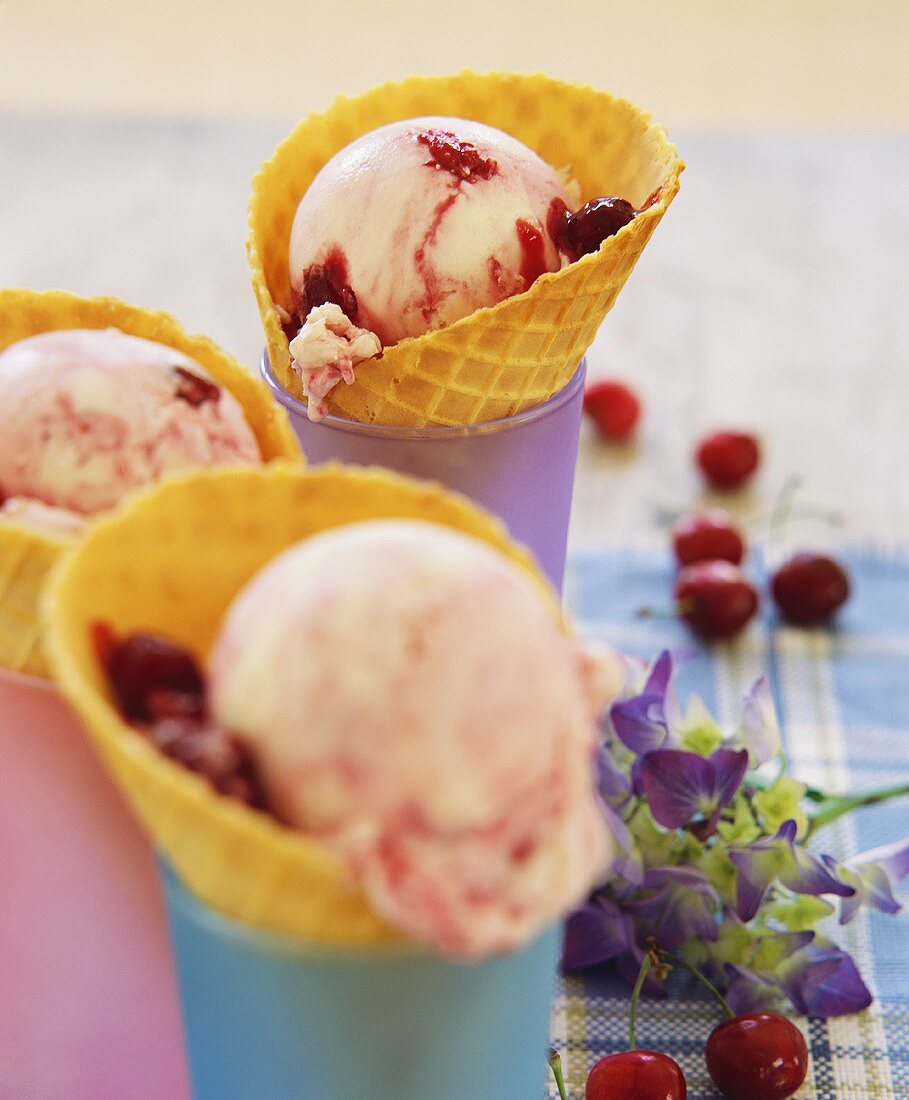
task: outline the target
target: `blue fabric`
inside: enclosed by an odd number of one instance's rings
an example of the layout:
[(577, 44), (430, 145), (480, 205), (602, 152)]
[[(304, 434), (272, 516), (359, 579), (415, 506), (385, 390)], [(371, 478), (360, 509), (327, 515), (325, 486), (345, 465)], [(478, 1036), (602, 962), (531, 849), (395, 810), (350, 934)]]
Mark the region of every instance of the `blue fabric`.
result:
[[(683, 626), (672, 620), (638, 618), (640, 607), (668, 605), (674, 573), (667, 553), (600, 550), (573, 555), (567, 582), (567, 602), (579, 633), (604, 640), (627, 652), (652, 657), (665, 647), (689, 655), (678, 676), (681, 696), (697, 691), (721, 721), (735, 722), (745, 688), (765, 670), (771, 677), (793, 775), (828, 791), (857, 791), (909, 780), (909, 557), (859, 551), (841, 552), (853, 579), (853, 594), (834, 629), (801, 631), (781, 624), (770, 606), (736, 644), (712, 649), (695, 644)], [(877, 1001), (867, 1013), (826, 1021), (801, 1019), (812, 1053), (812, 1067), (799, 1100), (909, 1100), (909, 914), (892, 917), (863, 911), (846, 929), (833, 924), (825, 930), (852, 953)], [(552, 1042), (563, 1054), (571, 1100), (581, 1100), (587, 1070), (600, 1057), (626, 1048), (629, 990), (606, 972), (561, 979), (553, 1014)], [(686, 982), (678, 981), (668, 1002), (644, 1002), (638, 1025), (639, 1045), (665, 1051), (679, 1061), (687, 1076), (689, 1100), (716, 1100), (701, 1057), (705, 1039), (719, 1016)], [(843, 818), (818, 835), (818, 847), (841, 858), (909, 835), (909, 800), (899, 800)], [(909, 883), (904, 882), (896, 893), (909, 908)], [(758, 560), (750, 568), (759, 579), (764, 572)]]

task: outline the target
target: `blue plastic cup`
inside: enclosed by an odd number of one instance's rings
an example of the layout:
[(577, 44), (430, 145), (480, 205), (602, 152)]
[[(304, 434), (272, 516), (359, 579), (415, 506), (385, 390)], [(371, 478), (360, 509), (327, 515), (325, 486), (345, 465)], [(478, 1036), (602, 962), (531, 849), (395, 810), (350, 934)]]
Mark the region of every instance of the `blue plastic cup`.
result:
[(339, 949), (305, 944), (290, 938), (258, 932), (214, 912), (191, 895), (168, 867), (162, 865), (187, 1041), (194, 1100), (468, 1100), (539, 1100), (545, 1082), (550, 1006), (561, 939), (561, 927), (552, 927), (519, 952), (477, 964), (454, 963), (414, 947)]
[(582, 361), (569, 383), (545, 403), (506, 418), (460, 427), (399, 428), (376, 424), (366, 424), (331, 415), (316, 423), (308, 419), (305, 404), (285, 391), (276, 378), (264, 353), (260, 372), (277, 400), (285, 407), (308, 461), (314, 464), (332, 460), (361, 465), (379, 465), (420, 478), (435, 480), (464, 494), (503, 519), (513, 537), (530, 548), (557, 590), (562, 591), (569, 521), (582, 410), (586, 361)]

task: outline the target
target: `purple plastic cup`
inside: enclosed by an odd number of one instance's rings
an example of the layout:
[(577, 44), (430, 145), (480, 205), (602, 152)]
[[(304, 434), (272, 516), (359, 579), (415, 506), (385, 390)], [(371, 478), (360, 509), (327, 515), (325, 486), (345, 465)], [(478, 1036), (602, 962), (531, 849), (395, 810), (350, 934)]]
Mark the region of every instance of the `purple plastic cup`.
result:
[(404, 428), (362, 423), (331, 415), (318, 422), (309, 421), (305, 404), (285, 391), (272, 372), (267, 354), (263, 354), (260, 371), (278, 401), (287, 409), (292, 426), (310, 463), (317, 464), (333, 460), (356, 465), (378, 465), (420, 478), (434, 480), (473, 499), (503, 520), (513, 537), (529, 547), (558, 591), (562, 588), (573, 485), (577, 455), (586, 365), (584, 359), (567, 385), (547, 402), (509, 417), (463, 427), (432, 426), (421, 428)]

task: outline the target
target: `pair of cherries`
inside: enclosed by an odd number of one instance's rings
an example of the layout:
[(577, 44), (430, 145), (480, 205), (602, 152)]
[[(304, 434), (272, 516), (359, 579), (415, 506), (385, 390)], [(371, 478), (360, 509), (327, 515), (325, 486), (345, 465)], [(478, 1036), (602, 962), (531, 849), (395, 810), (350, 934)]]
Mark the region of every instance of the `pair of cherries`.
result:
[[(795, 1094), (808, 1074), (808, 1049), (803, 1034), (791, 1021), (773, 1012), (758, 1012), (736, 1015), (717, 988), (694, 966), (662, 949), (651, 938), (631, 998), (629, 1028), (629, 1050), (604, 1057), (594, 1065), (587, 1078), (584, 1100), (686, 1100), (687, 1086), (683, 1072), (677, 1062), (662, 1052), (636, 1048), (635, 1034), (638, 1004), (645, 979), (651, 969), (663, 980), (673, 965), (678, 963), (695, 976), (721, 1006), (727, 1018), (712, 1030), (705, 1046), (705, 1061), (713, 1082), (727, 1100), (787, 1100)], [(550, 1064), (557, 1083), (561, 1100), (568, 1100), (558, 1053), (553, 1051), (550, 1056)]]
[[(744, 539), (728, 514), (720, 508), (682, 516), (673, 527), (673, 549), (681, 569), (674, 588), (680, 615), (697, 634), (709, 639), (730, 638), (740, 631), (757, 612), (759, 601), (757, 589), (739, 567), (745, 552)], [(792, 556), (775, 571), (771, 580), (771, 593), (783, 618), (794, 625), (815, 626), (829, 620), (848, 598), (850, 587), (848, 575), (838, 561), (827, 555), (804, 550)]]
[[(775, 1013), (759, 1012), (730, 1017), (713, 1029), (706, 1044), (705, 1059), (710, 1076), (721, 1094), (729, 1100), (788, 1100), (798, 1090), (807, 1075), (808, 1055), (807, 1044), (800, 1030), (789, 1020)], [(584, 1100), (686, 1100), (687, 1088), (683, 1071), (673, 1059), (663, 1053), (647, 1050), (631, 1050), (605, 1057), (595, 1064), (587, 1080)]]

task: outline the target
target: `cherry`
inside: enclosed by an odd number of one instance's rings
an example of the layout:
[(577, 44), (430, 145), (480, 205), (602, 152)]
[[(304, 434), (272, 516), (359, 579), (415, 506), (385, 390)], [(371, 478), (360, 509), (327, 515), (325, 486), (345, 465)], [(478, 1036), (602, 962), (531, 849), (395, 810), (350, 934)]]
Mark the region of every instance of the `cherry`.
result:
[(788, 1019), (772, 1012), (755, 1012), (725, 1020), (712, 1031), (706, 1044), (705, 1055), (708, 1070), (713, 1081), (727, 1100), (786, 1100), (796, 1092), (806, 1078), (808, 1063), (808, 1049), (802, 1032)]
[(738, 489), (745, 485), (758, 467), (760, 459), (759, 443), (752, 434), (730, 431), (719, 431), (701, 440), (696, 451), (696, 462), (711, 487), (718, 490), (729, 491)]
[(145, 729), (146, 734), (158, 749), (190, 770), (206, 778), (219, 793), (257, 807), (264, 806), (264, 799), (252, 759), (245, 745), (234, 735), (214, 725), (195, 718), (175, 716), (160, 719)]
[(564, 233), (568, 251), (575, 259), (597, 251), (604, 240), (614, 235), (634, 218), (637, 212), (630, 202), (622, 198), (614, 196), (605, 196), (592, 199), (568, 217)]
[(615, 380), (603, 380), (591, 384), (587, 389), (584, 396), (584, 410), (592, 419), (600, 437), (609, 442), (623, 442), (631, 439), (640, 418), (641, 406), (639, 398), (626, 384)]
[[(93, 634), (96, 647), (102, 651), (102, 659), (121, 710), (127, 718), (146, 721), (154, 717), (154, 708), (149, 702), (163, 693), (175, 693), (196, 698), (196, 711), (202, 711), (204, 691), (202, 675), (192, 655), (185, 649), (163, 638), (149, 634), (137, 633), (120, 640), (105, 637), (105, 627), (96, 624)], [(184, 698), (181, 710), (191, 709)]]
[(359, 307), (358, 300), (349, 282), (346, 254), (336, 245), (329, 252), (322, 263), (312, 265), (304, 271), (300, 289), (295, 292), (294, 316), (299, 322), (293, 330), (294, 336), (312, 308), (328, 303), (338, 305), (352, 323), (358, 321)]
[(221, 392), (220, 387), (211, 380), (204, 378), (181, 366), (175, 366), (173, 370), (178, 379), (175, 393), (176, 397), (185, 401), (193, 407), (198, 407), (206, 403), (216, 403), (220, 400)]
[(477, 147), (470, 142), (461, 139), (452, 132), (434, 129), (419, 132), (416, 136), (417, 141), (427, 147), (431, 159), (425, 165), (448, 172), (461, 181), (473, 183), (480, 179), (489, 180), (498, 173), (498, 164), (494, 159), (483, 157)]
[(680, 565), (688, 565), (697, 561), (725, 560), (734, 565), (740, 564), (744, 557), (745, 547), (743, 538), (729, 513), (722, 509), (717, 508), (701, 512), (684, 515), (675, 522), (672, 531), (674, 553)]
[(685, 566), (679, 573), (675, 587), (675, 597), (679, 604), (679, 614), (695, 633), (706, 639), (727, 639), (738, 633), (756, 613), (759, 603), (757, 590), (737, 566), (725, 561), (705, 561)]
[(836, 560), (828, 556), (811, 552), (800, 552), (790, 558), (773, 575), (771, 585), (772, 595), (784, 618), (793, 624), (807, 626), (820, 624), (830, 618), (846, 601), (850, 592), (850, 584), (848, 574)]
[(586, 1081), (585, 1100), (685, 1100), (688, 1091), (682, 1070), (673, 1059), (662, 1053), (637, 1049), (608, 1056), (595, 1063)]

